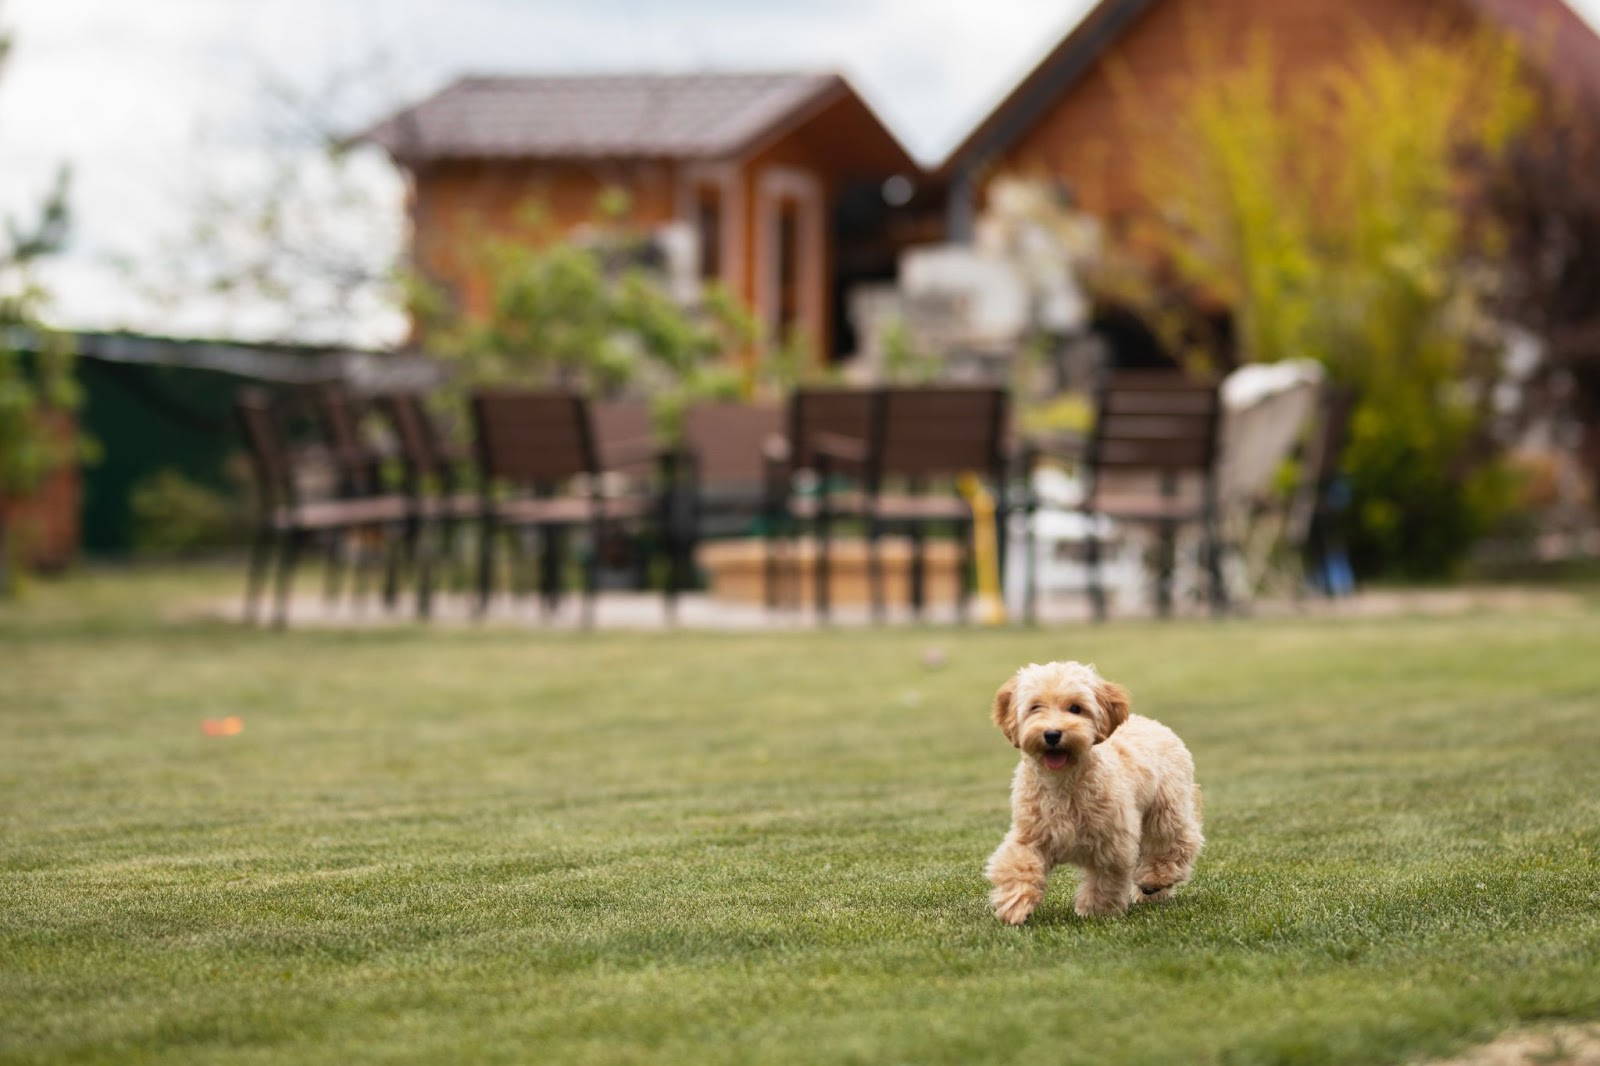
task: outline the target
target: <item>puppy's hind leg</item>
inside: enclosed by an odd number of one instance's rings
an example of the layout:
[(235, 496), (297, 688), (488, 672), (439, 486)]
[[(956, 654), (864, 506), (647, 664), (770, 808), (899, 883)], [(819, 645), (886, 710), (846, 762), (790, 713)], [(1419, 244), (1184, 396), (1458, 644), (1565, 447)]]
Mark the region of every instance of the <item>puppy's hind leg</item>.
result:
[(1009, 925), (1019, 925), (1026, 921), (1043, 897), (1050, 868), (1043, 854), (1037, 849), (1021, 841), (1014, 827), (985, 865), (985, 877), (995, 885), (990, 897), (996, 916)]
[(1199, 814), (1199, 790), (1197, 786), (1176, 803), (1157, 805), (1148, 812), (1144, 823), (1140, 865), (1134, 874), (1142, 902), (1170, 899), (1173, 889), (1191, 879), (1195, 861), (1204, 843)]

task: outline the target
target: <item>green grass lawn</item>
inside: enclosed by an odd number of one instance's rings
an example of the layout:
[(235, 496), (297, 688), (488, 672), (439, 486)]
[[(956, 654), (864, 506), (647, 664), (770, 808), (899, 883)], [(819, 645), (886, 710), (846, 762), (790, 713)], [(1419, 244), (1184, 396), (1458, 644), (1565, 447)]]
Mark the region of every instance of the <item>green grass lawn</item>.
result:
[[(0, 610), (0, 1061), (137, 1063), (590, 1062), (1118, 1063), (1402, 1062), (1450, 1052), (1517, 1026), (1600, 1017), (1600, 605), (1427, 619), (1189, 622), (1054, 629), (623, 635), (468, 629), (274, 633), (173, 617), (172, 602), (236, 588), (228, 575), (87, 575)], [(1075, 918), (1067, 869), (1027, 927), (1004, 928), (989, 915), (981, 864), (1005, 831), (1012, 751), (987, 719), (993, 689), (1023, 661), (1090, 659), (1190, 744), (1206, 794), (1208, 847), (1180, 899), (1111, 921)], [(234, 715), (246, 724), (237, 737), (205, 737), (201, 720)], [(923, 664), (931, 646), (947, 653), (942, 669)]]

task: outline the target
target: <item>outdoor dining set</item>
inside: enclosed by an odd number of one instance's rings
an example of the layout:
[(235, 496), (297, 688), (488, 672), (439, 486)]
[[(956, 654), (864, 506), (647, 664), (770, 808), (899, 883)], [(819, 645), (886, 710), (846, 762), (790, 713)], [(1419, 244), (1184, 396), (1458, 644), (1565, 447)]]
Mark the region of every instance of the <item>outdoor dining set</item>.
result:
[[(1269, 553), (1304, 540), (1315, 514), (1317, 487), (1329, 474), (1324, 388), (1269, 389), (1281, 415), (1227, 409), (1225, 384), (1168, 371), (1123, 371), (1102, 375), (1089, 432), (1033, 438), (1019, 432), (1007, 389), (987, 386), (798, 387), (781, 402), (690, 403), (667, 429), (646, 400), (595, 400), (563, 389), (485, 388), (466, 396), (471, 445), (454, 443), (428, 394), (410, 391), (360, 395), (339, 382), (289, 391), (241, 390), (234, 405), (255, 476), (258, 505), (245, 599), (249, 620), (274, 576), (277, 624), (287, 623), (296, 565), (315, 547), (326, 557), (325, 596), (338, 597), (345, 568), (371, 560), (390, 610), (410, 601), (419, 617), (429, 618), (443, 589), (461, 589), (479, 617), (502, 595), (536, 596), (546, 614), (556, 610), (573, 578), (581, 588), (581, 623), (592, 625), (601, 590), (618, 582), (659, 589), (666, 619), (675, 619), (681, 596), (699, 587), (704, 546), (739, 538), (759, 551), (761, 597), (768, 611), (808, 609), (825, 622), (834, 611), (841, 546), (861, 555), (872, 619), (888, 616), (885, 546), (903, 547), (903, 606), (920, 618), (927, 603), (929, 541), (955, 548), (957, 617), (967, 619), (974, 588), (1001, 588), (1014, 615), (1032, 621), (1041, 593), (1081, 592), (1101, 619), (1111, 598), (1151, 589), (1156, 609), (1167, 614), (1186, 573), (1193, 594), (1218, 614), (1250, 597), (1265, 565), (1249, 545), (1265, 523)], [(1298, 459), (1302, 492), (1273, 492), (1272, 473)], [(1232, 483), (1223, 449), (1254, 459), (1250, 485)]]

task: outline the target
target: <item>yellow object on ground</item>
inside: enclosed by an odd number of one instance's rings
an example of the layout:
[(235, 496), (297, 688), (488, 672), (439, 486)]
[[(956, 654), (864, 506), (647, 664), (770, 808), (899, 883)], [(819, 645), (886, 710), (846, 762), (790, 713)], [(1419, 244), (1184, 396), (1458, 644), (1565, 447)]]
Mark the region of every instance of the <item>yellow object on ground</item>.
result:
[(960, 491), (968, 500), (973, 512), (974, 530), (974, 559), (977, 579), (978, 619), (982, 624), (995, 625), (1003, 624), (1006, 619), (1004, 603), (1001, 593), (997, 539), (995, 529), (995, 506), (993, 498), (975, 474), (968, 473), (961, 476), (958, 483)]

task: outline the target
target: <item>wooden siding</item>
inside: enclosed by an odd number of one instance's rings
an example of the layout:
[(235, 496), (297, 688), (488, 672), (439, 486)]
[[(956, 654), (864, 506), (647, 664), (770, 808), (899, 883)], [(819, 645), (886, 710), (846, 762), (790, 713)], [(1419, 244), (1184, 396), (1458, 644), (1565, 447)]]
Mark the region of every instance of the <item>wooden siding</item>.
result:
[(1239, 59), (1254, 34), (1265, 34), (1280, 68), (1289, 76), (1301, 76), (1345, 60), (1363, 34), (1373, 33), (1390, 40), (1428, 33), (1452, 33), (1466, 22), (1465, 10), (1452, 0), (1231, 0), (1161, 0), (1139, 18), (1041, 118), (987, 168), (986, 174), (1047, 175), (1067, 180), (1084, 208), (1112, 221), (1145, 207), (1131, 169), (1142, 147), (1172, 135), (1171, 115), (1194, 79), (1194, 56), (1199, 49), (1211, 49), (1226, 63)]
[(649, 228), (677, 218), (678, 165), (670, 161), (637, 161), (530, 162), (470, 161), (435, 164), (415, 174), (412, 195), (413, 253), (417, 266), (426, 276), (457, 294), (471, 315), (486, 313), (489, 295), (486, 282), (469, 261), (479, 235), (512, 233), (521, 229), (519, 214), (528, 203), (538, 202), (547, 213), (550, 237), (555, 240), (594, 220), (598, 197), (610, 186), (624, 188), (632, 198), (632, 223)]

